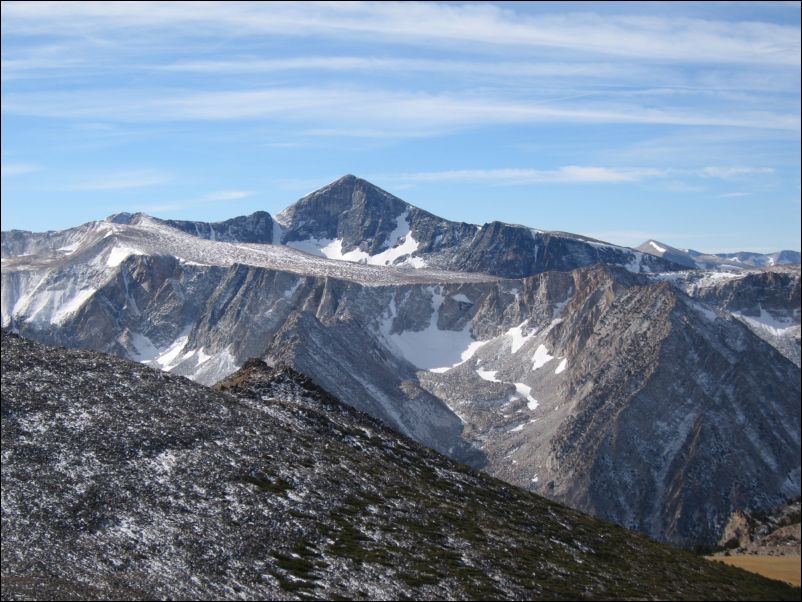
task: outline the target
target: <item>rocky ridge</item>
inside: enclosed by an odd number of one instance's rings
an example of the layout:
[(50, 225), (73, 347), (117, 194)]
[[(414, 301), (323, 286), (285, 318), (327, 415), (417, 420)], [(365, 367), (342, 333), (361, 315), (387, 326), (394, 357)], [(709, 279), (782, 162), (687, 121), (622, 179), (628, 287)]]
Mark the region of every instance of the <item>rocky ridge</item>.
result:
[(353, 599), (445, 598), (452, 599), (798, 599), (799, 590), (675, 550), (492, 479), (412, 442), (343, 404), (289, 368), (270, 369), (260, 361), (249, 362), (215, 392), (190, 381), (123, 360), (91, 352), (45, 347), (9, 334), (2, 333), (2, 599), (46, 598)]

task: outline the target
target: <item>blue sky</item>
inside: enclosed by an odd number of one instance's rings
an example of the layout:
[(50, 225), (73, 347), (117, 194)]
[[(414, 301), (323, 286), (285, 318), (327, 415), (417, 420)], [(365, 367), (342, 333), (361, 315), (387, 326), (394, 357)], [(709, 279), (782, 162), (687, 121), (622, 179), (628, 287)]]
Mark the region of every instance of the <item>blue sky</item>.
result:
[(122, 211), (143, 211), (164, 218), (218, 220), (262, 209), (275, 214), (299, 197), (348, 172), (363, 177), (414, 204), (449, 219), (480, 223), (497, 220), (583, 234), (633, 247), (651, 237), (678, 247), (711, 251), (800, 249), (800, 2), (642, 3), (176, 3), (2, 2), (2, 229), (58, 230)]

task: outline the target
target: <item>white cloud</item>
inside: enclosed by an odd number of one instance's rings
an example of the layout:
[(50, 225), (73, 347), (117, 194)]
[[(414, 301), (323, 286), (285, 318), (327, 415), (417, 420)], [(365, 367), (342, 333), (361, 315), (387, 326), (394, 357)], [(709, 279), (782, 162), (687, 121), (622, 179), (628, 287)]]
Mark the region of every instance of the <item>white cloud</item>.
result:
[(40, 171), (40, 167), (32, 164), (16, 163), (18, 164), (3, 164), (0, 168), (1, 177), (7, 177), (26, 174)]
[(723, 193), (719, 195), (719, 197), (724, 198), (739, 198), (749, 196), (753, 193), (745, 192), (731, 192), (729, 193)]
[(544, 13), (531, 16), (515, 9), (475, 3), (463, 4), (424, 2), (245, 2), (35, 2), (2, 3), (3, 23), (13, 23), (15, 31), (27, 34), (53, 34), (86, 37), (104, 35), (113, 39), (119, 30), (136, 31), (140, 35), (166, 29), (186, 37), (216, 35), (259, 36), (323, 36), (353, 39), (358, 36), (404, 43), (449, 43), (548, 48), (605, 55), (693, 62), (800, 64), (800, 39), (798, 27), (768, 23), (720, 21), (662, 16), (634, 16), (585, 12)]
[(197, 73), (212, 73), (222, 75), (267, 73), (285, 71), (322, 71), (345, 72), (363, 71), (376, 72), (406, 72), (445, 73), (449, 75), (490, 76), (497, 78), (521, 77), (588, 78), (622, 78), (629, 79), (654, 77), (655, 72), (666, 78), (667, 70), (658, 68), (649, 69), (636, 63), (590, 62), (560, 62), (526, 61), (413, 59), (401, 57), (369, 56), (305, 56), (276, 59), (262, 60), (243, 58), (233, 60), (181, 61), (163, 65), (152, 65), (147, 68), (159, 71)]
[(731, 178), (743, 175), (762, 174), (774, 173), (775, 169), (764, 167), (747, 167), (743, 166), (733, 167), (709, 166), (701, 170), (700, 175), (707, 177), (725, 179)]
[(650, 168), (611, 168), (592, 166), (566, 166), (551, 170), (543, 170), (510, 168), (483, 170), (459, 170), (390, 174), (376, 177), (382, 179), (403, 182), (483, 182), (504, 185), (517, 185), (535, 183), (617, 183), (638, 181), (648, 178), (663, 177), (667, 175), (667, 171)]
[(759, 112), (689, 112), (679, 109), (658, 109), (636, 104), (554, 105), (547, 102), (527, 101), (483, 94), (461, 95), (421, 93), (339, 87), (284, 87), (266, 89), (174, 94), (170, 96), (154, 91), (128, 90), (111, 93), (88, 91), (7, 95), (2, 110), (12, 113), (54, 118), (139, 122), (256, 119), (299, 123), (318, 124), (326, 131), (332, 123), (338, 123), (338, 130), (379, 131), (407, 136), (413, 131), (434, 135), (453, 130), (497, 124), (562, 123), (666, 124), (690, 126), (721, 126), (799, 131), (800, 115)]

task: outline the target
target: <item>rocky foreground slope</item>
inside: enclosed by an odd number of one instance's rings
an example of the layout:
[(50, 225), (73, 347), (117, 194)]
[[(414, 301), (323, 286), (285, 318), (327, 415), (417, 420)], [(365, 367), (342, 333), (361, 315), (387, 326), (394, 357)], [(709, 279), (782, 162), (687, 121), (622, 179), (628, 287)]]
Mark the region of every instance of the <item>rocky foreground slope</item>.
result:
[(144, 598), (261, 599), (403, 598), (508, 599), (798, 599), (800, 590), (713, 563), (592, 518), (468, 469), (403, 437), (341, 403), (290, 369), (271, 370), (259, 361), (250, 362), (216, 392), (181, 378), (98, 353), (50, 348), (2, 332), (2, 599)]

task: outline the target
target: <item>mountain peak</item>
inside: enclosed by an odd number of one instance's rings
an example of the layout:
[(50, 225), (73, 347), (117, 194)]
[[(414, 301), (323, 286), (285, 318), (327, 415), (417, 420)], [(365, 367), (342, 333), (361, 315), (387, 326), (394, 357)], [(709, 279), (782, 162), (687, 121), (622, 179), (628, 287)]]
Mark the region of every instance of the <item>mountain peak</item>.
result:
[(356, 241), (374, 237), (377, 231), (392, 230), (395, 226), (397, 217), (411, 207), (407, 203), (366, 180), (357, 177), (351, 174), (346, 175), (305, 196), (276, 216), (276, 220), (286, 229), (294, 232), (292, 240), (345, 238), (352, 234), (360, 234), (354, 237)]
[(361, 191), (374, 202), (391, 199), (403, 202), (398, 198), (369, 181), (351, 174), (346, 174), (341, 177), (313, 192), (308, 194), (294, 204), (297, 205), (307, 200), (323, 197), (329, 200), (334, 200), (342, 196), (349, 196), (353, 197), (354, 194)]

